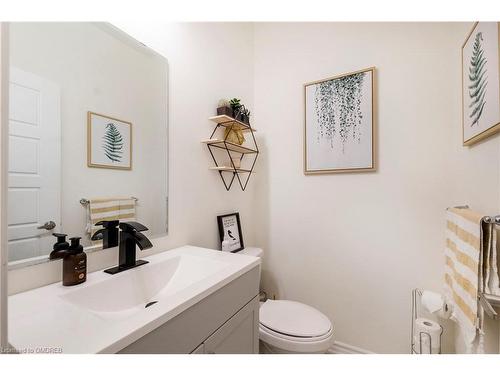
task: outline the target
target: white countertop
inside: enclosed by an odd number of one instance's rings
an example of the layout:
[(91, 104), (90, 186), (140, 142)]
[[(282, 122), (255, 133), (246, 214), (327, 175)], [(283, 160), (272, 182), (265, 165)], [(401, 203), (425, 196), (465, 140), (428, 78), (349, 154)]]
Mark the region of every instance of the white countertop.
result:
[[(259, 258), (190, 246), (185, 246), (175, 249), (161, 252), (146, 258), (150, 263), (115, 275), (110, 275), (102, 271), (98, 271), (88, 274), (86, 282), (76, 286), (66, 287), (60, 282), (9, 297), (9, 343), (22, 353), (38, 352), (42, 348), (54, 349), (63, 353), (116, 353), (184, 311), (204, 298), (260, 264)], [(192, 256), (209, 261), (224, 262), (223, 266), (214, 273), (159, 299), (157, 303), (147, 308), (129, 309), (127, 313), (111, 313), (107, 315), (89, 310), (69, 302), (65, 297), (68, 293), (82, 289), (139, 269), (143, 267), (153, 267), (157, 264), (180, 255)], [(152, 241), (155, 247), (162, 247), (162, 238)], [(184, 285), (190, 275), (182, 275)]]

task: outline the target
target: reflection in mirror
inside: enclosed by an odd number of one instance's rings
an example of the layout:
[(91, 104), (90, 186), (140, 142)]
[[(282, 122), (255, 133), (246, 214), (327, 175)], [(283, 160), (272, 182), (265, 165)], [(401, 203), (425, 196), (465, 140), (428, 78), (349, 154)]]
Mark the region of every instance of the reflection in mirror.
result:
[(167, 223), (167, 63), (164, 58), (109, 24), (87, 23), (10, 23), (9, 147), (8, 218), (9, 261), (14, 267), (46, 261), (56, 239), (52, 233), (66, 233), (70, 236), (80, 236), (88, 251), (102, 248), (102, 241), (91, 241), (92, 235), (101, 227), (95, 224), (103, 220), (139, 221), (149, 228), (148, 237), (166, 233)]

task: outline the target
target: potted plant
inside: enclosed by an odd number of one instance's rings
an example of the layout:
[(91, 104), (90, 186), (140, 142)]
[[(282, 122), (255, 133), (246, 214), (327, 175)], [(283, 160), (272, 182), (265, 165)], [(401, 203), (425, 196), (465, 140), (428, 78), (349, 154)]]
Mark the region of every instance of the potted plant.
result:
[(230, 100), (222, 99), (218, 102), (217, 115), (225, 115), (231, 117), (248, 125), (249, 125), (250, 111), (241, 103), (241, 99), (234, 98)]
[(242, 107), (240, 118), (241, 116), (241, 121), (248, 125), (250, 125), (250, 120), (249, 122), (251, 112), (243, 106)]
[(233, 110), (228, 100), (226, 99), (221, 99), (220, 101), (219, 99), (217, 110), (217, 115), (225, 115), (231, 117), (233, 117)]
[(229, 104), (233, 112), (232, 117), (238, 120), (241, 120), (241, 113), (242, 107), (241, 100), (237, 98), (234, 98), (229, 101)]

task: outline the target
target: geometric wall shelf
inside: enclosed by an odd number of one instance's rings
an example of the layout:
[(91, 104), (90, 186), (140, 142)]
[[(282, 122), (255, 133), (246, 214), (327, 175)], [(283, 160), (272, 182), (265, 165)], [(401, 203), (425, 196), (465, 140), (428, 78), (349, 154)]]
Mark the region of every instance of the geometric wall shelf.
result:
[[(212, 116), (208, 120), (217, 123), (209, 139), (200, 142), (206, 144), (214, 162), (216, 165), (208, 168), (218, 172), (222, 180), (227, 191), (229, 191), (235, 180), (237, 180), (242, 190), (246, 189), (250, 177), (254, 172), (254, 168), (259, 152), (254, 133), (256, 130), (249, 125), (226, 115)], [(250, 145), (240, 145), (227, 140), (229, 132), (224, 137), (224, 132), (227, 128), (242, 131), (246, 137), (251, 139)]]

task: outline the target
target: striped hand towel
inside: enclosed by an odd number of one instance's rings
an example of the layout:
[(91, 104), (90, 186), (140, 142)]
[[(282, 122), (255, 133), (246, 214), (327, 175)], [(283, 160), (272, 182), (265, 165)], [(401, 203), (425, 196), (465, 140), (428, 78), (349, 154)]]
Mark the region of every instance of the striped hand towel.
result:
[(453, 306), (453, 312), (452, 319), (456, 321), (464, 339), (466, 348), (469, 353), (482, 351), (482, 321), (483, 313), (478, 304), (478, 291), (481, 286), (478, 280), (482, 280), (482, 262), (480, 258), (482, 238), (483, 233), (482, 228), (484, 221), (483, 217), (467, 208), (451, 208), (447, 210), (446, 219), (445, 275), (445, 293), (448, 300)]
[(101, 226), (95, 226), (99, 221), (108, 220), (135, 221), (136, 209), (136, 201), (132, 198), (111, 198), (109, 199), (91, 199), (88, 208), (88, 219), (87, 230), (90, 236), (90, 237), (98, 230), (102, 228)]
[(484, 284), (484, 292), (488, 294), (500, 295), (500, 283), (498, 271), (497, 234), (496, 225), (490, 220), (491, 224), (484, 223), (482, 226), (483, 230), (483, 260)]

